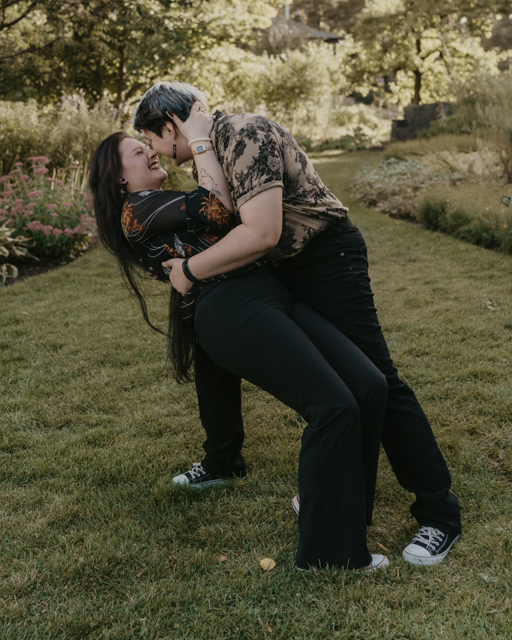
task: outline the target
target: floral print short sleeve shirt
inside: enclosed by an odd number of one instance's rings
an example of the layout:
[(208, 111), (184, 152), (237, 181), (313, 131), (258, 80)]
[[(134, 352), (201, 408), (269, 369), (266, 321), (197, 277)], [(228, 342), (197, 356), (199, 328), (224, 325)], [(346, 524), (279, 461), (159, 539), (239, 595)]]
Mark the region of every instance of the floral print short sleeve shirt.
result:
[(237, 212), (243, 204), (262, 191), (278, 186), (283, 188), (283, 230), (279, 243), (269, 255), (271, 262), (275, 264), (298, 253), (320, 232), (335, 225), (348, 214), (348, 210), (324, 185), (310, 160), (290, 133), (277, 124), (264, 117), (251, 114), (239, 114), (225, 115), (218, 111), (214, 115), (215, 121), (211, 136), (219, 160), (224, 170)]

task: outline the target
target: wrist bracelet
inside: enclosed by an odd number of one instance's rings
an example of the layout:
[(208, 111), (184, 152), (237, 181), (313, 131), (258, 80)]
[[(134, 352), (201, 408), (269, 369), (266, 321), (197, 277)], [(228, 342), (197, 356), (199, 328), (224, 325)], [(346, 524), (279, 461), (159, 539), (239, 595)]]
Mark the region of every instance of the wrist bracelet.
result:
[(188, 280), (194, 283), (197, 283), (202, 282), (194, 276), (193, 275), (190, 270), (188, 264), (188, 259), (187, 257), (182, 264), (183, 273)]
[(197, 138), (192, 140), (188, 142), (188, 146), (191, 146), (193, 143), (201, 141), (207, 141), (211, 142), (211, 138), (209, 137), (203, 137), (201, 138)]

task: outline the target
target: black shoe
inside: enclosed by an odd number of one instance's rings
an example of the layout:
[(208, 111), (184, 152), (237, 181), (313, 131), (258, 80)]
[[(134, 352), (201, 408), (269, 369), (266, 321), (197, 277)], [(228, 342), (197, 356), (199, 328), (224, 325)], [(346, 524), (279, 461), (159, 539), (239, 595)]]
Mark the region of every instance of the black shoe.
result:
[(196, 488), (201, 488), (225, 484), (229, 478), (237, 477), (245, 479), (245, 468), (241, 468), (226, 476), (220, 476), (213, 471), (209, 471), (202, 466), (202, 463), (193, 463), (193, 467), (184, 473), (173, 478), (173, 484), (186, 485)]
[(449, 534), (433, 527), (421, 526), (418, 532), (410, 543), (403, 551), (403, 559), (411, 564), (429, 566), (438, 564), (443, 562), (454, 544), (459, 538), (461, 534)]

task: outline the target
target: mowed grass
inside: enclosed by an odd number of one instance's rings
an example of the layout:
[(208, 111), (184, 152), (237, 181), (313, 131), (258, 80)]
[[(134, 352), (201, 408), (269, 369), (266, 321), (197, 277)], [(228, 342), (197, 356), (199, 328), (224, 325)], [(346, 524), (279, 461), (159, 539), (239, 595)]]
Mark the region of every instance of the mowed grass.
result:
[[(408, 511), (412, 498), (397, 483), (383, 454), (381, 460), (374, 524), (368, 531), (371, 552), (386, 551), (392, 565), (386, 573), (363, 576), (341, 570), (299, 574), (293, 569), (298, 527), (290, 502), (297, 489), (296, 468), (303, 422), (296, 414), (246, 382), (243, 389), (248, 479), (209, 492), (172, 488), (171, 478), (201, 458), (203, 437), (193, 385), (177, 386), (164, 369), (164, 339), (149, 330), (123, 287), (114, 260), (100, 247), (67, 266), (0, 291), (0, 529), (0, 639), (130, 638), (195, 639), (348, 639), (352, 640), (507, 639), (512, 635), (511, 374), (512, 318), (512, 259), (391, 219), (358, 206), (347, 194), (351, 171), (379, 162), (382, 154), (329, 152), (313, 157), (326, 184), (348, 204), (369, 245), (370, 270), (381, 321), (395, 362), (422, 402), (452, 470), (453, 488), (462, 505), (464, 534), (445, 563), (433, 568), (414, 568), (401, 561), (401, 551), (417, 528)], [(165, 327), (166, 299), (153, 284), (150, 311), (157, 325)], [(265, 573), (258, 565), (264, 556), (277, 560), (276, 569)]]

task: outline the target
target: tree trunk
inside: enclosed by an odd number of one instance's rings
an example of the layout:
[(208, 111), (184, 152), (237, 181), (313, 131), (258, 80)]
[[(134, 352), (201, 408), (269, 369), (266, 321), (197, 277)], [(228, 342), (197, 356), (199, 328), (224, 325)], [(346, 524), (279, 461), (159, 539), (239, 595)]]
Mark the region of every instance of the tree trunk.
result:
[[(414, 96), (412, 104), (419, 105), (421, 101), (421, 93), (422, 73), (418, 68), (414, 70), (415, 83), (414, 92)], [(416, 50), (419, 57), (421, 53), (421, 39), (417, 37), (416, 42)]]
[(120, 55), (119, 70), (117, 86), (117, 94), (114, 103), (114, 107), (118, 109), (124, 98), (125, 82), (125, 50), (123, 46), (120, 51)]

